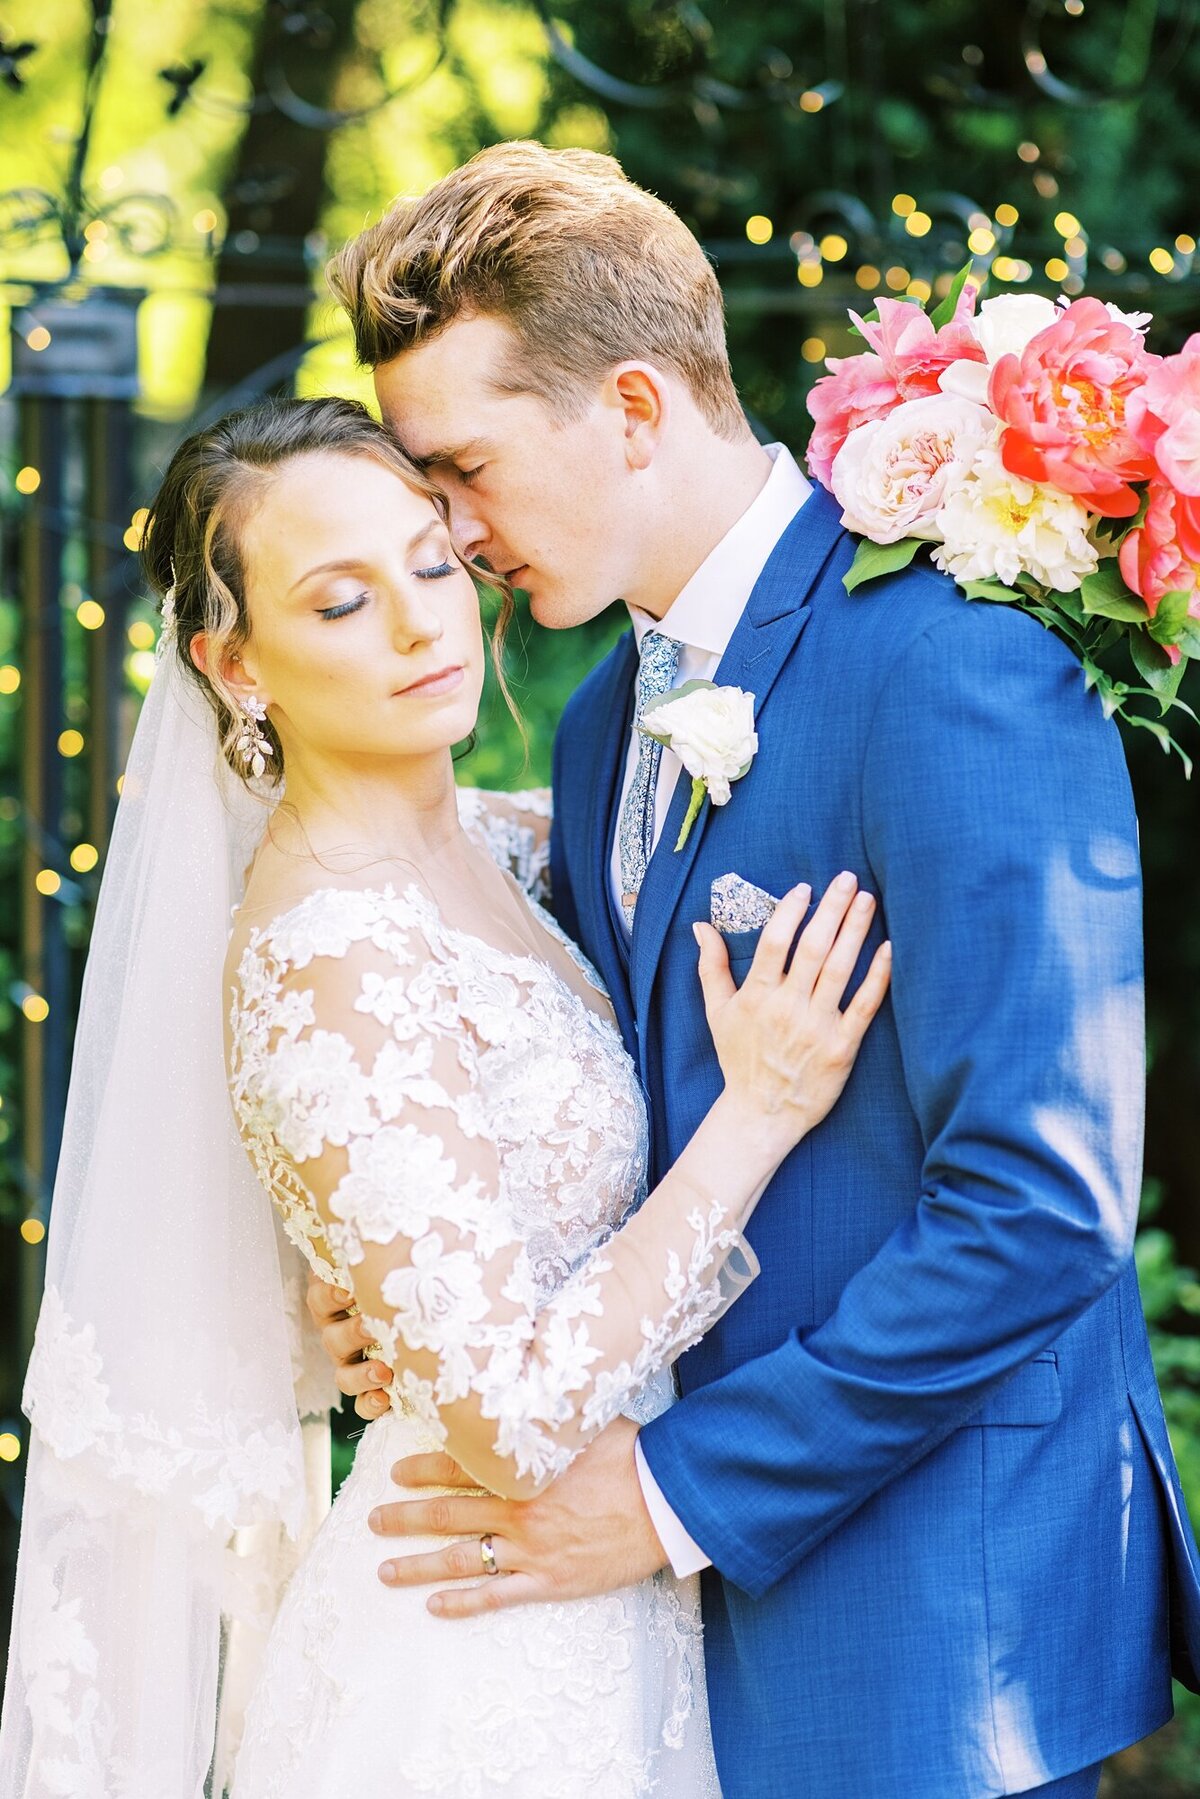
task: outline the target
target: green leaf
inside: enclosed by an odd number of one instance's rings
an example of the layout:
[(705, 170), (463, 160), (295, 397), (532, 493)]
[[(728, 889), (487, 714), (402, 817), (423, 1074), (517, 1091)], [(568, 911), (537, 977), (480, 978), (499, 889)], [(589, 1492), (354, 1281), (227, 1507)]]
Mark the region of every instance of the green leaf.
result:
[(1172, 644), (1176, 642), (1184, 621), (1187, 617), (1189, 604), (1192, 596), (1186, 591), (1174, 591), (1163, 595), (1154, 616), (1150, 619), (1147, 628), (1152, 638), (1159, 644)]
[(1178, 646), (1185, 658), (1200, 658), (1200, 621), (1189, 617), (1184, 619), (1178, 637)]
[(847, 593), (867, 582), (902, 569), (908, 565), (922, 546), (922, 539), (908, 538), (892, 544), (881, 545), (866, 539), (860, 541), (850, 568), (842, 579)]
[[(938, 329), (950, 322), (954, 315), (957, 304), (967, 280), (971, 277), (973, 269), (973, 261), (968, 261), (956, 275), (947, 294), (930, 315), (932, 324)], [(985, 283), (981, 281), (980, 294)]]
[(1129, 633), (1129, 644), (1132, 660), (1158, 702), (1163, 713), (1169, 710), (1177, 692), (1186, 666), (1182, 660), (1177, 664), (1173, 664), (1166, 651), (1141, 631)]
[(1128, 589), (1114, 561), (1105, 561), (1093, 574), (1084, 577), (1080, 591), (1083, 607), (1086, 614), (1114, 619), (1129, 623), (1146, 624), (1149, 609)]
[(983, 600), (1004, 603), (1021, 602), (1021, 594), (1016, 590), (994, 579), (985, 578), (960, 584), (961, 590), (967, 600)]
[(1114, 684), (1108, 675), (1085, 656), (1083, 662), (1085, 684), (1088, 689), (1095, 688), (1100, 698), (1105, 719), (1110, 719), (1120, 706), (1120, 697), (1115, 690)]
[(1046, 603), (1056, 610), (1060, 611), (1077, 624), (1083, 625), (1087, 617), (1079, 591), (1065, 592), (1051, 590), (1045, 594)]

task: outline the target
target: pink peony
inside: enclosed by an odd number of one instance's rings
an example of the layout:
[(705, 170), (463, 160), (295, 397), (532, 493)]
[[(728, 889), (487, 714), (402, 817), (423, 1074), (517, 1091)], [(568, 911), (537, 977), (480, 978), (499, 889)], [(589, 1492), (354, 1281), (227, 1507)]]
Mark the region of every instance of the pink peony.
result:
[(881, 359), (873, 354), (860, 354), (852, 357), (828, 359), (827, 366), (831, 372), (817, 381), (808, 398), (808, 409), (815, 423), (807, 454), (808, 466), (814, 478), (828, 489), (834, 460), (850, 433), (861, 424), (883, 417), (899, 403), (900, 397), (894, 382), (885, 372)]
[(1178, 354), (1156, 362), (1143, 385), (1130, 398), (1127, 416), (1129, 428), (1143, 449), (1152, 454), (1164, 479), (1182, 495), (1200, 497), (1200, 334), (1192, 335)]
[(1006, 428), (1000, 441), (1004, 464), (1013, 474), (1078, 496), (1090, 510), (1111, 517), (1133, 516), (1140, 500), (1130, 483), (1148, 480), (1154, 471), (1153, 458), (1133, 435), (1126, 409), (1161, 359), (1146, 351), (1140, 332), (1113, 318), (1100, 300), (1084, 297), (1067, 306), (1057, 319), (1031, 339), (1021, 354), (1003, 355), (993, 367), (989, 388), (990, 406)]
[(969, 325), (978, 289), (970, 281), (965, 285), (953, 319), (938, 331), (920, 307), (884, 297), (877, 300), (878, 321), (867, 322), (851, 314), (871, 349), (866, 353), (826, 361), (830, 372), (815, 384), (807, 403), (815, 424), (808, 450), (808, 466), (815, 479), (829, 489), (833, 462), (852, 430), (863, 424), (883, 417), (902, 402), (939, 393), (938, 377), (951, 363), (966, 360), (984, 362), (984, 354)]
[(1180, 494), (1164, 482), (1155, 479), (1150, 486), (1148, 511), (1143, 525), (1125, 535), (1119, 550), (1120, 571), (1129, 587), (1142, 598), (1153, 614), (1166, 593), (1181, 591), (1192, 595), (1188, 612), (1200, 618), (1200, 499)]

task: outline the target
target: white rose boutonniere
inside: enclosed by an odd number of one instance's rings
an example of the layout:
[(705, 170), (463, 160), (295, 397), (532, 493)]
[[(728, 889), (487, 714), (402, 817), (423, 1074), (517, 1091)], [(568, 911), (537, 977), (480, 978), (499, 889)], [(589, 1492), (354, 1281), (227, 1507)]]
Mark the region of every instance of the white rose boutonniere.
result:
[(638, 727), (644, 734), (672, 750), (692, 778), (691, 800), (674, 850), (681, 851), (707, 796), (714, 806), (724, 806), (731, 798), (731, 783), (747, 774), (759, 745), (754, 726), (754, 695), (734, 686), (723, 687), (704, 680), (691, 680), (645, 706)]

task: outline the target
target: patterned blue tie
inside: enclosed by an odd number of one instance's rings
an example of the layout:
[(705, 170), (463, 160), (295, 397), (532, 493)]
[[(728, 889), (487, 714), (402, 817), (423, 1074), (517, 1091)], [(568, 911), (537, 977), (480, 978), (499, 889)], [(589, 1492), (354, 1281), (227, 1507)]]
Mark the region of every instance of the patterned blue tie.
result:
[[(654, 845), (655, 796), (662, 746), (640, 733), (638, 755), (634, 775), (622, 807), (619, 828), (619, 846), (623, 912), (627, 923), (632, 929), (635, 906)], [(642, 639), (636, 691), (636, 720), (640, 720), (647, 704), (670, 690), (674, 686), (682, 645), (664, 634), (650, 631)]]

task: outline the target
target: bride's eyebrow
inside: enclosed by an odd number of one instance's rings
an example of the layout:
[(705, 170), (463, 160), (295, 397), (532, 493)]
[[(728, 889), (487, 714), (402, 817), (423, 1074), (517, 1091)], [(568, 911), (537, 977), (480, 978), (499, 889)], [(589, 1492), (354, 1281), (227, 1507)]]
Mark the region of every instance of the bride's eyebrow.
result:
[[(361, 570), (368, 565), (361, 558), (343, 558), (329, 561), (314, 566), (296, 580), (288, 591), (289, 595), (316, 575), (331, 572), (352, 572)], [(410, 554), (435, 532), (446, 528), (441, 518), (435, 516), (416, 532), (406, 545), (406, 553)]]

